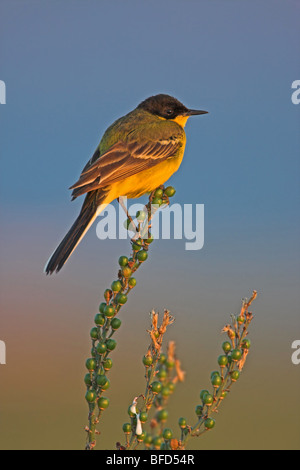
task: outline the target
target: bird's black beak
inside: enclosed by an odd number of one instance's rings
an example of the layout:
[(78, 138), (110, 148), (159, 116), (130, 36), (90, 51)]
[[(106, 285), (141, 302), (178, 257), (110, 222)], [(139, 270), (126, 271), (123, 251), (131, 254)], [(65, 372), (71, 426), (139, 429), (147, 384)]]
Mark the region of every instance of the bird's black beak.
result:
[(207, 114), (208, 112), (209, 111), (199, 110), (189, 110), (184, 113), (184, 116), (189, 116), (198, 115)]

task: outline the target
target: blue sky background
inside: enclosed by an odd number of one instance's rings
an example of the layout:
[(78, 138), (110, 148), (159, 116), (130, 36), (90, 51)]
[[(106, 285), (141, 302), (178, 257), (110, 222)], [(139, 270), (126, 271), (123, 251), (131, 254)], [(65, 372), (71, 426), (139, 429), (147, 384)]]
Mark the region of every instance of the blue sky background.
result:
[[(139, 275), (139, 288), (128, 303), (127, 323), (119, 337), (138, 349), (139, 341), (130, 337), (134, 328), (146, 328), (147, 313), (152, 307), (172, 309), (177, 319), (175, 335), (191, 368), (198, 367), (198, 357), (192, 361), (189, 355), (199, 337), (209, 353), (212, 342), (220, 341), (215, 334), (238, 307), (240, 298), (258, 288), (256, 335), (257, 344), (248, 380), (264, 370), (270, 371), (265, 388), (266, 394), (274, 381), (285, 380), (288, 391), (299, 385), (299, 370), (290, 364), (290, 345), (299, 335), (299, 122), (300, 105), (293, 105), (291, 83), (300, 78), (298, 51), (300, 3), (295, 0), (237, 1), (233, 0), (111, 1), (31, 1), (2, 0), (0, 4), (0, 79), (6, 82), (6, 104), (0, 107), (1, 174), (0, 178), (1, 224), (1, 339), (5, 340), (11, 356), (4, 373), (13, 379), (20, 355), (30, 345), (28, 356), (35, 355), (39, 328), (46, 322), (48, 330), (43, 345), (48, 344), (54, 370), (58, 362), (49, 344), (58, 343), (57, 355), (67, 353), (62, 344), (59, 350), (60, 327), (66, 332), (72, 315), (77, 321), (73, 334), (81, 341), (84, 328), (88, 336), (87, 312), (96, 308), (102, 292), (115, 276), (117, 256), (128, 251), (128, 242), (98, 241), (93, 227), (60, 274), (47, 279), (42, 273), (43, 265), (77, 215), (82, 201), (70, 202), (69, 186), (76, 181), (81, 170), (94, 151), (106, 127), (146, 97), (161, 92), (176, 96), (188, 107), (209, 110), (209, 115), (191, 118), (186, 127), (188, 143), (182, 166), (170, 181), (177, 189), (174, 203), (205, 203), (205, 246), (200, 252), (185, 252), (183, 241), (158, 241), (154, 246), (148, 264)], [(256, 403), (244, 417), (252, 431), (251, 447), (257, 447), (269, 435), (270, 445), (299, 445), (298, 429), (290, 416), (291, 433), (285, 438), (274, 431), (280, 395), (273, 395), (274, 407), (265, 408), (266, 429), (255, 433)], [(206, 447), (222, 445), (223, 441), (217, 433), (206, 438)], [(28, 329), (26, 338), (14, 336), (15, 326), (21, 324)], [(4, 448), (20, 437), (12, 431), (5, 436)], [(52, 433), (46, 445), (61, 445)], [(31, 370), (25, 352), (24, 369), (29, 377)], [(179, 331), (188, 331), (190, 340), (188, 344)], [(273, 371), (274, 356), (280, 368)], [(89, 345), (85, 342), (78, 362)], [(28, 407), (31, 402), (30, 387), (28, 382)], [(46, 444), (42, 437), (38, 445), (43, 448)], [(237, 432), (233, 422), (231, 433)]]

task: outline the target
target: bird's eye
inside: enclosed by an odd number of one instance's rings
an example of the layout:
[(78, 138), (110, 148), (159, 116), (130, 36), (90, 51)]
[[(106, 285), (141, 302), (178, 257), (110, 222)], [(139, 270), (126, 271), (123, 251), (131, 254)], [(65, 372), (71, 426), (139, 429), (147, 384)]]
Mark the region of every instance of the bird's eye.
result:
[(173, 113), (173, 110), (171, 109), (167, 109), (166, 112), (169, 116), (170, 115)]

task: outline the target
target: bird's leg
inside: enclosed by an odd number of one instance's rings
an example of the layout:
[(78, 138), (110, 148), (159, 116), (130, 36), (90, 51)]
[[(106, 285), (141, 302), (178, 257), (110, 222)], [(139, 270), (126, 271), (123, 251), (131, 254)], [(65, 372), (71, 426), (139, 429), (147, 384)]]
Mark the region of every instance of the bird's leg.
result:
[(120, 204), (126, 214), (128, 219), (130, 220), (130, 224), (133, 230), (137, 232), (138, 232), (138, 229), (135, 224), (132, 218), (128, 212), (127, 208), (124, 203), (123, 201), (123, 197), (118, 197), (120, 198), (117, 198), (118, 203)]
[[(164, 190), (165, 189), (164, 185), (160, 185), (151, 192), (149, 196), (149, 200), (148, 204), (145, 205), (145, 210), (148, 214), (147, 227), (147, 234), (145, 233), (146, 227), (147, 226), (144, 226), (142, 236), (143, 238), (148, 237), (149, 237), (149, 230), (151, 229), (152, 225), (152, 220), (155, 213), (157, 209), (156, 206), (152, 206), (152, 204), (155, 194), (158, 189)], [(168, 197), (166, 196), (162, 196), (166, 198)]]
[(149, 200), (150, 204), (151, 204), (154, 197), (154, 196), (156, 189), (154, 190), (150, 193)]

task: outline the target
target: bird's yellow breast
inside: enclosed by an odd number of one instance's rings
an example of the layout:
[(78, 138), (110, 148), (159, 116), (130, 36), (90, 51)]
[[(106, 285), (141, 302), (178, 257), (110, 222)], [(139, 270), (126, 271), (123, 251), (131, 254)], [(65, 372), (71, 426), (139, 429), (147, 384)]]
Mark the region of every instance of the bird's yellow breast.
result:
[(113, 198), (112, 200), (121, 196), (126, 196), (129, 198), (137, 198), (144, 194), (152, 191), (161, 185), (163, 185), (178, 169), (181, 163), (184, 153), (185, 145), (185, 141), (176, 156), (168, 158), (168, 159), (146, 170), (126, 178), (123, 180), (113, 184), (111, 187), (110, 194)]

